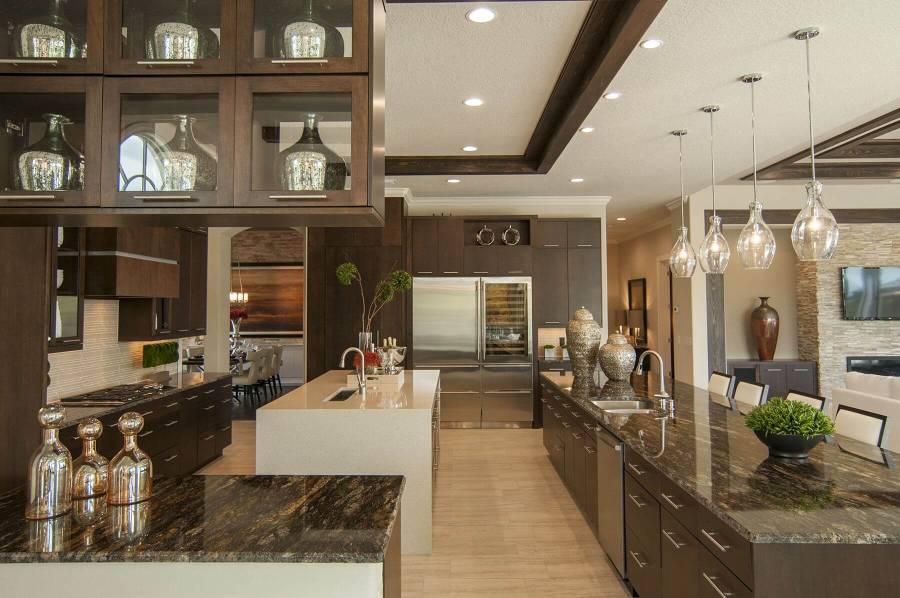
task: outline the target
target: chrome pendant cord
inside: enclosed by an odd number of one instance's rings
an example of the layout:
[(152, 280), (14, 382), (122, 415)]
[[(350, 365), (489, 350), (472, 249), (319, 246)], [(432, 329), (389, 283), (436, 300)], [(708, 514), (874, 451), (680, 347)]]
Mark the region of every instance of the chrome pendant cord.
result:
[(812, 91), (810, 57), (810, 39), (815, 36), (807, 34), (805, 38), (806, 68), (807, 81), (808, 99), (809, 127), (810, 147), (810, 151), (812, 175), (812, 182), (816, 181), (816, 172), (815, 153), (813, 120)]
[(755, 103), (755, 84), (758, 78), (754, 77), (750, 77), (751, 97), (751, 118), (752, 140), (753, 181), (753, 195), (755, 204), (759, 204), (758, 195), (757, 151), (756, 132)]
[(683, 136), (688, 132), (684, 130), (679, 130), (674, 133), (678, 136), (679, 144), (679, 159), (680, 181), (681, 203), (680, 201), (681, 215), (681, 221), (682, 227), (686, 227), (685, 222), (684, 206), (685, 202), (683, 156)]

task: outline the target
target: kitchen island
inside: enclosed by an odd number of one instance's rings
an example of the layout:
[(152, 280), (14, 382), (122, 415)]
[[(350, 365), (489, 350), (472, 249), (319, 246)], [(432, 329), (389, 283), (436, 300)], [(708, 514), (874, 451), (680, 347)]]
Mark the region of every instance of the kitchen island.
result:
[(400, 596), (400, 557), (399, 514), (403, 480), (400, 476), (189, 476), (166, 479), (155, 485), (152, 499), (130, 506), (107, 506), (104, 498), (76, 502), (72, 512), (48, 521), (25, 521), (25, 490), (0, 496), (0, 591), (7, 598), (53, 595), (86, 598), (107, 594), (135, 597), (256, 596), (304, 596), (328, 598), (347, 596)]
[[(895, 465), (900, 455), (837, 436), (813, 449), (808, 460), (773, 459), (745, 423), (742, 407), (706, 391), (677, 382), (673, 391), (675, 415), (658, 410), (654, 383), (635, 375), (631, 383), (608, 383), (597, 388), (574, 388), (571, 374), (542, 373), (543, 404), (552, 422), (545, 434), (553, 462), (559, 446), (556, 435), (571, 436), (574, 428), (580, 436), (609, 433), (624, 446), (624, 473), (620, 482), (599, 474), (595, 481), (599, 490), (615, 482), (624, 485), (620, 509), (624, 512), (625, 574), (643, 598), (661, 595), (663, 588), (679, 587), (679, 596), (858, 596), (893, 595), (900, 582), (900, 475)], [(611, 413), (592, 402), (649, 399), (654, 406), (646, 413)], [(568, 465), (570, 438), (563, 438), (563, 464)]]
[(348, 370), (332, 370), (260, 408), (256, 420), (256, 473), (261, 474), (360, 474), (403, 475), (406, 480), (402, 509), (402, 545), (404, 554), (430, 554), (432, 542), (432, 489), (439, 448), (438, 443), (440, 374), (437, 370), (406, 370), (402, 384), (390, 384), (369, 380), (365, 400), (355, 391), (357, 384), (348, 384)]

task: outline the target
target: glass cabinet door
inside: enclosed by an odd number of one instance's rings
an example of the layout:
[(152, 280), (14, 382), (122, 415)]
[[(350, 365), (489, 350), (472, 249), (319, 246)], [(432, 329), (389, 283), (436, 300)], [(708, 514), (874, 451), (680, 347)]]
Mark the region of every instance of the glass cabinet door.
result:
[(239, 72), (286, 73), (294, 72), (313, 73), (365, 73), (368, 65), (369, 14), (370, 6), (365, 0), (249, 0), (238, 4), (238, 28), (237, 59)]
[(292, 79), (263, 77), (239, 79), (236, 124), (237, 151), (236, 172), (237, 187), (235, 201), (237, 205), (266, 205), (288, 207), (322, 205), (366, 205), (366, 122), (352, 119), (353, 114), (364, 114), (366, 90), (364, 77), (300, 77)]
[(219, 73), (234, 72), (234, 39), (235, 0), (157, 0), (150, 2), (143, 0), (109, 0), (107, 12), (106, 71), (119, 74), (167, 75), (198, 72)]
[(483, 350), (484, 360), (490, 362), (504, 362), (530, 360), (531, 352), (531, 296), (529, 279), (514, 278), (504, 279), (485, 279), (483, 295)]
[(0, 76), (0, 89), (9, 90), (0, 93), (0, 206), (13, 207), (99, 205), (98, 199), (100, 168), (99, 157), (100, 135), (100, 82), (96, 77), (26, 77)]
[(226, 78), (118, 78), (107, 81), (105, 89), (103, 186), (102, 205), (134, 208), (210, 206), (231, 206), (233, 132), (230, 116), (233, 112), (233, 80)]
[(56, 227), (52, 229), (52, 245), (54, 266), (51, 270), (51, 307), (48, 351), (53, 352), (80, 349), (82, 344), (84, 297), (84, 229), (67, 227)]
[(102, 0), (4, 0), (0, 5), (0, 73), (100, 73), (102, 66)]

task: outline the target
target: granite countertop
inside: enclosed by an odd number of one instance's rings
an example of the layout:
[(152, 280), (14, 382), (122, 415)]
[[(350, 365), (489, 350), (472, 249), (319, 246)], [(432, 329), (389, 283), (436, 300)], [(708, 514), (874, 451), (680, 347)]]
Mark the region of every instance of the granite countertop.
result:
[(27, 521), (24, 517), (26, 497), (24, 489), (0, 496), (0, 563), (45, 562), (262, 562), (285, 563), (363, 563), (382, 562), (398, 516), (404, 477), (398, 476), (195, 476), (167, 478), (154, 483), (154, 496), (150, 500), (130, 506), (107, 506), (104, 498), (76, 502), (73, 512), (51, 520)]
[(352, 370), (331, 370), (260, 408), (267, 411), (282, 410), (329, 410), (333, 411), (364, 410), (381, 412), (403, 410), (432, 410), (438, 387), (440, 375), (440, 370), (405, 370), (403, 384), (384, 383), (371, 380), (367, 381), (366, 401), (357, 393), (342, 401), (327, 401), (326, 399), (343, 389), (358, 389), (357, 383), (348, 384), (347, 375), (354, 375)]
[(757, 543), (831, 543), (900, 544), (900, 473), (894, 463), (900, 463), (899, 454), (837, 436), (817, 446), (806, 461), (768, 458), (768, 448), (746, 427), (742, 407), (733, 405), (725, 398), (677, 381), (672, 392), (676, 407), (674, 419), (655, 414), (616, 416), (603, 413), (589, 399), (651, 398), (657, 386), (642, 376), (633, 376), (633, 384), (608, 382), (598, 389), (572, 388), (573, 376), (549, 371), (542, 375), (626, 444), (748, 540)]
[(62, 427), (66, 427), (77, 424), (91, 417), (98, 418), (111, 414), (131, 409), (140, 405), (182, 392), (193, 387), (205, 385), (231, 377), (231, 373), (191, 373), (185, 372), (180, 375), (174, 375), (165, 384), (169, 387), (157, 395), (144, 399), (133, 401), (125, 405), (86, 407), (82, 407), (71, 405), (65, 405), (66, 416)]

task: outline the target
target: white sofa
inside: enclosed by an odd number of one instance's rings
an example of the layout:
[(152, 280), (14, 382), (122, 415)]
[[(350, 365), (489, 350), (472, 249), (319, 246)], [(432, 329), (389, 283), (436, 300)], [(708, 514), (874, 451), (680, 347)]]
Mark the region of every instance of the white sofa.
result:
[(847, 372), (845, 376), (845, 388), (835, 388), (829, 408), (830, 415), (834, 417), (837, 407), (841, 404), (885, 415), (888, 419), (884, 436), (882, 443), (882, 447), (891, 451), (900, 452), (900, 420), (900, 377), (883, 376), (856, 372)]

